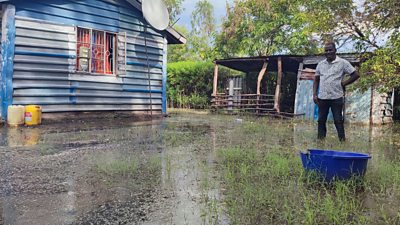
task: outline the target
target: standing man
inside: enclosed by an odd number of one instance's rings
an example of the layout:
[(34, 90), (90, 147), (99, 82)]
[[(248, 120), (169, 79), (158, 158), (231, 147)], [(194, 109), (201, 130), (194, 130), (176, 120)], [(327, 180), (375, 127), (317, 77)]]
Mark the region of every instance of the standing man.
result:
[[(344, 92), (346, 86), (353, 83), (359, 78), (359, 74), (351, 64), (346, 60), (341, 58), (336, 55), (336, 47), (334, 42), (325, 43), (324, 50), (326, 58), (317, 65), (313, 89), (313, 97), (314, 103), (318, 105), (319, 109), (318, 114), (318, 139), (325, 139), (327, 130), (326, 125), (327, 118), (330, 108), (334, 118), (334, 122), (338, 135), (340, 141), (345, 141), (344, 118), (343, 114), (344, 100)], [(345, 74), (349, 74), (351, 78), (344, 80)], [(319, 94), (317, 94), (318, 90), (319, 86)]]

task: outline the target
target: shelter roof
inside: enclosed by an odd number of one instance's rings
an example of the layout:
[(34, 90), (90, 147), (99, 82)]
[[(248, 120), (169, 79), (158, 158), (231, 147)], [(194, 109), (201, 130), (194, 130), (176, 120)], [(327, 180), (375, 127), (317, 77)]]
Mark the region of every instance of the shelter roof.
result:
[[(284, 70), (286, 67), (289, 70), (297, 71), (299, 62), (305, 65), (313, 65), (326, 58), (321, 54), (319, 55), (277, 55), (267, 56), (245, 57), (241, 57), (222, 59), (217, 59), (214, 61), (217, 65), (221, 65), (229, 68), (247, 73), (252, 72), (259, 72), (262, 68), (264, 62), (268, 62), (268, 71), (277, 71), (277, 66), (278, 58), (281, 58)], [(353, 64), (358, 64), (360, 61), (357, 53), (345, 53), (341, 54), (338, 54), (338, 56), (347, 60)]]
[(265, 56), (249, 57), (235, 58), (219, 59), (215, 60), (215, 63), (229, 68), (247, 73), (252, 72), (259, 72), (262, 68), (264, 62), (268, 62), (268, 71), (276, 70), (277, 66), (277, 61), (279, 57), (282, 59), (282, 64), (286, 66), (288, 65), (294, 65), (294, 64), (298, 65), (298, 63), (302, 61), (302, 56), (288, 55), (276, 55), (272, 56)]

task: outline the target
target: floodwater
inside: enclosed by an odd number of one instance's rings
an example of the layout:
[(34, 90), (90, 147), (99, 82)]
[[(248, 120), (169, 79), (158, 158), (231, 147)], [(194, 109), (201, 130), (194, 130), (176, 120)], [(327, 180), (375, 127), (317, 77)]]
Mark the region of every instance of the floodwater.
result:
[[(234, 116), (223, 116), (192, 114), (173, 114), (169, 117), (161, 120), (134, 122), (127, 118), (108, 119), (104, 120), (90, 119), (45, 124), (37, 127), (0, 128), (0, 209), (2, 213), (0, 217), (0, 224), (41, 224), (143, 224), (147, 225), (160, 224), (229, 224), (229, 220), (225, 212), (223, 201), (223, 189), (218, 172), (216, 158), (217, 149), (229, 146), (238, 146), (247, 141), (243, 135), (243, 124), (250, 120), (255, 123), (266, 123), (272, 138), (269, 143), (255, 143), (255, 145), (273, 145), (290, 147), (295, 152), (322, 145), (315, 140), (315, 124), (311, 123), (250, 118), (238, 118)], [(397, 126), (374, 128), (354, 125), (347, 127), (349, 143), (345, 147), (349, 150), (371, 153), (374, 158), (385, 157), (395, 160), (399, 159), (399, 130)], [(335, 140), (333, 127), (331, 125), (328, 140)], [(329, 149), (329, 141), (322, 146)], [(279, 132), (272, 132), (276, 127), (280, 128)]]

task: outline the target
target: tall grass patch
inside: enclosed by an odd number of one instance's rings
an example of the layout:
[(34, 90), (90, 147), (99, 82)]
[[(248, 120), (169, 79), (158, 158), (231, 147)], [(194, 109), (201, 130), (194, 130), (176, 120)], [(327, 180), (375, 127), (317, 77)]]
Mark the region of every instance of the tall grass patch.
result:
[(297, 140), (304, 141), (298, 144), (306, 146), (319, 146), (334, 149), (355, 149), (360, 146), (368, 152), (373, 145), (360, 141), (353, 143), (341, 143), (334, 141), (319, 143), (303, 134), (301, 139), (293, 138), (293, 130), (290, 124), (271, 125), (267, 120), (267, 123), (244, 123), (240, 129), (231, 132), (233, 136), (229, 142), (218, 150), (218, 160), (224, 186), (226, 209), (232, 224), (343, 224), (400, 224), (400, 163), (384, 157), (379, 157), (375, 160), (370, 162), (366, 176), (362, 179), (356, 177), (347, 181), (339, 181), (329, 184), (319, 181), (314, 174), (304, 172), (296, 145)]

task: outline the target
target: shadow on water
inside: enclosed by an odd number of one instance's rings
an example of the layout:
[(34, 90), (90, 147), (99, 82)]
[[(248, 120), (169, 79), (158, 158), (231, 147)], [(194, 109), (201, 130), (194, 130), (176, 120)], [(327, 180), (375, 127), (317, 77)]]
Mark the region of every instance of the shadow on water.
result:
[[(64, 123), (50, 124), (32, 128), (0, 128), (0, 172), (1, 176), (0, 209), (3, 213), (0, 219), (0, 224), (174, 224), (228, 224), (232, 222), (225, 206), (224, 193), (228, 191), (221, 172), (219, 154), (220, 150), (226, 148), (250, 148), (266, 152), (281, 151), (284, 156), (296, 155), (300, 151), (311, 147), (328, 149), (339, 148), (344, 150), (364, 152), (372, 154), (373, 158), (372, 164), (382, 158), (389, 160), (399, 160), (399, 126), (369, 129), (365, 127), (353, 126), (347, 127), (349, 141), (342, 145), (336, 140), (334, 128), (330, 125), (327, 140), (322, 143), (315, 140), (315, 126), (311, 123), (249, 118), (237, 120), (236, 117), (224, 116), (178, 114), (164, 120), (137, 122), (133, 122), (126, 118), (100, 122), (79, 120)], [(368, 199), (368, 204), (377, 200)]]

